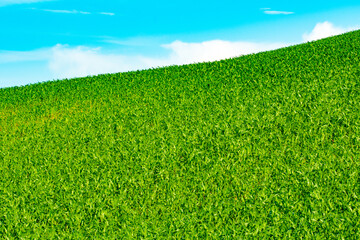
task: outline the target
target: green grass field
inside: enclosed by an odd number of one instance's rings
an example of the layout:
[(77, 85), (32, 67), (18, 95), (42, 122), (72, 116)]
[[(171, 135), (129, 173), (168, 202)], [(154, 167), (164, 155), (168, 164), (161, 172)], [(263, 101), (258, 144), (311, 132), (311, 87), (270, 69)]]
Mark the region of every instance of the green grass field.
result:
[(0, 235), (2, 239), (245, 239), (253, 238), (332, 239), (360, 238), (360, 30), (347, 34), (282, 49), (215, 62), (169, 67), (140, 71), (41, 83), (27, 86), (0, 89)]

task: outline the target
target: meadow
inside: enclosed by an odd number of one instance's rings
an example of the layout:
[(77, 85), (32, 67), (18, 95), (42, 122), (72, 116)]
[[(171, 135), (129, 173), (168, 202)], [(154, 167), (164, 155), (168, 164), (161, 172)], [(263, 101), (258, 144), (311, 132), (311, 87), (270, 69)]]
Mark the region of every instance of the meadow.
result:
[(53, 81), (18, 87), (0, 89), (0, 235), (2, 239), (237, 239), (267, 238), (340, 239), (360, 238), (360, 30), (338, 36), (272, 51), (219, 61), (152, 69), (148, 70)]

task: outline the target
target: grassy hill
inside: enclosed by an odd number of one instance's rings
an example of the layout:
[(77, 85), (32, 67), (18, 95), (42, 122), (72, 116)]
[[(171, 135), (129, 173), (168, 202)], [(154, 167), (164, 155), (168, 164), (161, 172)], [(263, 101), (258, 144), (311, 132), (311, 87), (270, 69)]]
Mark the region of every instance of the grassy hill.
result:
[(228, 239), (239, 238), (360, 238), (360, 30), (343, 35), (278, 50), (215, 62), (161, 68), (141, 71), (49, 82), (19, 87), (0, 89), (0, 238), (29, 239), (65, 238), (69, 239), (190, 238)]

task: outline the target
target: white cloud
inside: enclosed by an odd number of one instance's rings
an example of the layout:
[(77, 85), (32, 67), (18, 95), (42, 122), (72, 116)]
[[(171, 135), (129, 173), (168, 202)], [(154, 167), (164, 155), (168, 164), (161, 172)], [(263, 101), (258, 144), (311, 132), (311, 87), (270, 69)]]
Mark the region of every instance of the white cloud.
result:
[(294, 12), (282, 11), (274, 11), (268, 10), (263, 12), (266, 14), (271, 15), (289, 15), (294, 14)]
[[(25, 62), (27, 63), (38, 62), (42, 64), (44, 70), (40, 71), (49, 74), (48, 79), (57, 79), (77, 77), (107, 73), (122, 72), (171, 65), (179, 65), (200, 62), (218, 60), (247, 54), (276, 49), (290, 45), (283, 43), (263, 43), (232, 41), (216, 40), (200, 42), (185, 42), (177, 40), (168, 44), (159, 45), (157, 40), (150, 43), (148, 47), (159, 46), (166, 52), (162, 57), (135, 55), (129, 55), (113, 53), (106, 53), (100, 48), (91, 48), (83, 46), (72, 47), (67, 45), (57, 45), (51, 48), (41, 49), (30, 51), (17, 52), (11, 51), (0, 51), (0, 64), (5, 63)], [(355, 29), (356, 28), (344, 28), (336, 27), (330, 22), (317, 23), (311, 33), (303, 35), (304, 41), (309, 41), (338, 34)], [(125, 41), (114, 41), (114, 43), (136, 46), (144, 46), (140, 40), (133, 39)], [(40, 79), (46, 79), (44, 75)]]
[(288, 44), (278, 43), (263, 43), (241, 42), (235, 42), (219, 40), (213, 40), (197, 43), (188, 43), (180, 41), (176, 41), (170, 44), (164, 45), (162, 46), (172, 51), (171, 52), (170, 57), (177, 64), (182, 64), (198, 62), (209, 61), (213, 61), (242, 55), (275, 49), (286, 46)]
[(2, 6), (18, 4), (24, 4), (35, 3), (40, 2), (51, 1), (53, 0), (0, 0), (0, 7)]
[(108, 12), (100, 12), (99, 14), (111, 16), (114, 16), (115, 14), (116, 13)]
[(106, 54), (102, 53), (100, 48), (72, 47), (64, 45), (58, 45), (52, 48), (52, 55), (49, 66), (56, 76), (60, 78), (67, 78), (79, 76), (96, 75), (96, 74), (105, 73), (119, 72), (150, 68), (177, 64), (178, 65), (191, 63), (217, 60), (263, 51), (270, 50), (286, 46), (287, 44), (276, 43), (274, 44), (267, 44), (244, 42), (234, 42), (218, 40), (196, 43), (188, 43), (180, 41), (176, 41), (170, 44), (163, 45), (163, 47), (169, 50), (169, 54), (163, 58), (157, 57), (133, 56), (110, 54)]
[(328, 37), (341, 34), (346, 32), (351, 31), (356, 29), (355, 27), (345, 28), (338, 27), (334, 26), (331, 22), (325, 21), (326, 22), (318, 23), (317, 23), (311, 33), (306, 33), (303, 35), (303, 39), (305, 42), (312, 41)]
[(101, 48), (90, 48), (82, 46), (72, 47), (58, 44), (51, 49), (51, 57), (49, 60), (49, 67), (55, 78), (66, 78), (77, 77), (107, 73), (122, 72), (140, 69), (144, 69), (152, 66), (147, 65), (142, 56), (129, 56), (117, 54), (105, 54), (101, 52)]
[[(177, 40), (171, 43), (160, 45), (167, 53), (161, 57), (137, 55), (113, 54), (106, 53), (100, 48), (91, 48), (83, 46), (72, 47), (67, 45), (57, 45), (51, 48), (37, 50), (24, 52), (4, 51), (0, 51), (0, 63), (25, 62), (29, 62), (40, 61), (47, 64), (47, 68), (51, 75), (48, 79), (57, 78), (55, 79), (78, 77), (107, 73), (122, 72), (171, 65), (179, 65), (199, 62), (220, 60), (247, 54), (276, 49), (290, 45), (285, 43), (262, 43), (235, 41), (216, 40), (200, 42), (185, 42)], [(311, 33), (303, 35), (304, 41), (310, 41), (329, 36), (343, 33), (352, 30), (356, 28), (344, 28), (336, 27), (330, 22), (317, 23)], [(133, 39), (125, 41), (106, 41), (115, 43), (136, 46), (138, 45), (143, 46), (140, 40)], [(158, 41), (153, 41), (151, 46), (156, 46)]]
[(207, 41), (196, 43), (190, 43), (179, 41), (175, 41), (169, 44), (161, 45), (169, 53), (162, 57), (149, 57), (138, 55), (107, 54), (100, 48), (91, 48), (83, 46), (71, 47), (67, 45), (57, 45), (51, 48), (37, 50), (25, 52), (11, 52), (0, 51), (0, 63), (18, 62), (25, 61), (42, 61), (46, 64), (50, 74), (49, 79), (57, 79), (77, 77), (106, 73), (123, 72), (172, 65), (179, 65), (191, 63), (218, 60), (263, 51), (270, 50), (286, 46), (288, 44), (272, 43), (233, 42), (220, 40)]

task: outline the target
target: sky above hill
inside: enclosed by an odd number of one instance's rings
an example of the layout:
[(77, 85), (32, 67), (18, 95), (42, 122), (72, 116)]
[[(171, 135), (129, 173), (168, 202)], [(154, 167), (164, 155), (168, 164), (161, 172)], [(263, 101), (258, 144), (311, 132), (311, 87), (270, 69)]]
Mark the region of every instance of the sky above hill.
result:
[(300, 1), (250, 1), (226, 0), (218, 1), (206, 0), (176, 0), (170, 1), (160, 0), (154, 1), (130, 0), (0, 0), (0, 87), (18, 86), (42, 81), (150, 68), (161, 66), (216, 60), (269, 50), (310, 41), (360, 28), (360, 2), (356, 0), (328, 1), (321, 0), (315, 1), (306, 0)]

